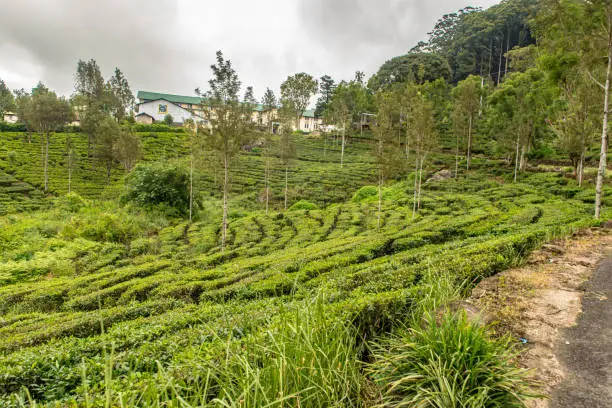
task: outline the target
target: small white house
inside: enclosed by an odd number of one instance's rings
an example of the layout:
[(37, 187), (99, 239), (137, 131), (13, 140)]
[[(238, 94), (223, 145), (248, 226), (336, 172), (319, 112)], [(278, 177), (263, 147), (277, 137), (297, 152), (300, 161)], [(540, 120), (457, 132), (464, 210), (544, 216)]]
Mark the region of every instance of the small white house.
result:
[(13, 124), (17, 123), (18, 119), (18, 116), (13, 112), (5, 112), (3, 116), (3, 118), (4, 122)]
[(185, 121), (189, 119), (193, 120), (195, 118), (202, 120), (190, 111), (172, 102), (162, 99), (155, 100), (144, 102), (138, 104), (138, 113), (136, 116), (136, 120), (141, 123), (145, 123), (149, 124), (155, 122), (162, 122), (168, 114), (172, 116), (174, 123), (183, 125)]

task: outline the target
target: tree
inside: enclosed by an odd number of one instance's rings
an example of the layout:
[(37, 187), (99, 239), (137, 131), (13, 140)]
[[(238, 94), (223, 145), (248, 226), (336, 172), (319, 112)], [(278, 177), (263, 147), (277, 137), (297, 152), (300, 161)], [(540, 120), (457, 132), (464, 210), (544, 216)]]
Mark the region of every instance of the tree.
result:
[(270, 88), (267, 88), (262, 99), (262, 103), (263, 111), (266, 115), (270, 127), (270, 131), (265, 133), (262, 148), (264, 155), (264, 173), (265, 195), (266, 214), (268, 213), (269, 207), (269, 201), (270, 189), (269, 185), (271, 152), (274, 114), (278, 108), (276, 98), (273, 92)]
[(79, 60), (77, 64), (77, 71), (75, 79), (75, 97), (73, 102), (76, 106), (82, 128), (88, 137), (88, 151), (96, 152), (96, 140), (95, 136), (97, 127), (105, 119), (104, 111), (108, 105), (106, 100), (105, 83), (101, 73), (100, 68), (95, 60), (92, 59), (88, 61)]
[(72, 112), (70, 104), (63, 98), (58, 98), (54, 92), (50, 91), (41, 83), (34, 89), (31, 97), (24, 108), (24, 115), (29, 127), (44, 136), (43, 156), (44, 180), (44, 191), (47, 192), (49, 188), (48, 164), (49, 156), (49, 148), (51, 133), (58, 127), (70, 121), (72, 117)]
[(423, 92), (418, 92), (413, 101), (413, 108), (407, 118), (407, 125), (409, 132), (410, 144), (414, 147), (415, 153), (415, 181), (413, 205), (413, 219), (420, 208), (423, 166), (427, 156), (437, 144), (437, 138), (436, 123), (434, 115), (434, 107), (432, 102), (425, 96)]
[(179, 215), (184, 216), (188, 211), (189, 191), (188, 178), (186, 172), (180, 168), (162, 163), (154, 163), (152, 164), (139, 164), (134, 169), (126, 178), (126, 193), (122, 198), (123, 201), (130, 201), (144, 207), (163, 206), (169, 207)]
[(171, 114), (170, 115), (169, 113), (164, 116), (163, 122), (165, 125), (172, 126), (174, 123), (174, 119)]
[(481, 105), (481, 97), (483, 93), (483, 79), (472, 75), (464, 80), (459, 82), (452, 92), (454, 102), (453, 107), (453, 123), (455, 130), (457, 139), (456, 152), (456, 162), (455, 177), (457, 177), (457, 172), (459, 153), (459, 136), (462, 134), (465, 138), (467, 146), (466, 149), (466, 167), (469, 171), (471, 159), (473, 132), (476, 118)]
[(552, 87), (541, 70), (533, 68), (523, 73), (511, 73), (504, 81), (489, 97), (489, 107), (487, 117), (488, 129), (498, 140), (514, 158), (515, 165), (514, 172), (514, 180), (516, 183), (518, 171), (525, 170), (527, 155), (536, 143), (545, 138), (549, 131), (546, 122), (557, 89)]
[(119, 68), (115, 68), (113, 76), (109, 79), (108, 84), (110, 86), (110, 90), (115, 97), (116, 103), (112, 110), (113, 116), (120, 122), (125, 119), (128, 111), (132, 110), (135, 100), (134, 96), (131, 90), (127, 79)]
[(382, 187), (387, 179), (398, 173), (402, 168), (401, 146), (400, 141), (395, 135), (399, 124), (399, 115), (396, 96), (392, 91), (379, 91), (374, 97), (377, 113), (373, 128), (377, 140), (374, 146), (374, 154), (377, 168), (378, 182), (378, 209), (377, 228), (380, 229), (381, 225), (382, 201)]
[(437, 79), (442, 78), (448, 81), (451, 77), (451, 69), (446, 59), (436, 54), (421, 52), (412, 52), (405, 55), (399, 56), (387, 61), (381, 66), (376, 74), (369, 79), (368, 83), (368, 87), (375, 91), (392, 85), (396, 83), (402, 83), (412, 81), (416, 81), (420, 83)]
[(96, 140), (98, 141), (97, 150), (97, 157), (104, 163), (106, 172), (106, 179), (107, 183), (110, 183), (110, 178), (112, 167), (116, 160), (115, 150), (121, 130), (117, 122), (110, 115), (106, 115), (103, 120), (101, 120), (96, 129), (95, 134)]
[(206, 138), (206, 143), (216, 154), (223, 169), (223, 205), (221, 250), (225, 249), (227, 237), (229, 189), (231, 160), (252, 137), (253, 123), (251, 119), (252, 112), (250, 104), (244, 104), (239, 101), (239, 95), (241, 84), (237, 74), (230, 61), (225, 59), (221, 51), (217, 51), (215, 64), (211, 65), (212, 77), (209, 81), (210, 90), (202, 100), (202, 109), (212, 128), (211, 135)]
[(0, 79), (0, 121), (4, 121), (4, 114), (10, 110), (14, 109), (15, 105), (15, 101), (13, 95), (6, 85), (4, 81)]
[(122, 128), (120, 131), (113, 147), (113, 152), (116, 160), (123, 166), (126, 171), (132, 170), (142, 155), (142, 148), (140, 138), (135, 134), (134, 134), (130, 128)]
[(311, 96), (316, 93), (318, 84), (314, 78), (308, 74), (304, 73), (299, 73), (288, 77), (281, 85), (281, 103), (285, 109), (292, 112), (296, 121), (296, 129), (299, 129), (299, 122), (310, 101)]
[(329, 75), (325, 75), (320, 78), (319, 85), (319, 91), (322, 95), (318, 98), (315, 110), (315, 117), (319, 117), (323, 116), (325, 111), (328, 107), (332, 99), (334, 92), (335, 86), (335, 82)]
[(574, 52), (578, 55), (579, 66), (600, 89), (603, 94), (603, 105), (601, 109), (601, 144), (598, 170), (596, 182), (595, 213), (595, 218), (600, 219), (603, 199), (603, 187), (607, 162), (608, 136), (610, 105), (610, 89), (612, 77), (612, 4), (607, 0), (567, 0), (562, 2), (556, 1), (548, 1), (543, 5), (539, 22), (544, 28), (543, 32), (544, 45), (550, 49), (558, 52), (563, 49)]
[(66, 144), (65, 148), (66, 148), (67, 163), (68, 171), (68, 193), (71, 193), (71, 188), (72, 174), (75, 158), (74, 151), (75, 149), (74, 142), (70, 136), (66, 136), (65, 142)]
[(280, 108), (279, 113), (279, 118), (281, 122), (280, 131), (279, 154), (280, 160), (285, 170), (284, 206), (285, 211), (288, 206), (288, 173), (290, 162), (296, 155), (296, 147), (292, 138), (292, 124), (295, 113), (293, 105), (288, 106), (283, 104)]

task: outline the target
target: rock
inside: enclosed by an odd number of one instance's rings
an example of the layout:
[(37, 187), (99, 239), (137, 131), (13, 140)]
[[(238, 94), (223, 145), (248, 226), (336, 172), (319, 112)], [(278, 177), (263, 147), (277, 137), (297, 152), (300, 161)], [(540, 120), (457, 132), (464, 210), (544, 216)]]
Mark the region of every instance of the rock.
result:
[(592, 259), (588, 258), (578, 257), (579, 258), (574, 258), (572, 261), (574, 264), (586, 267), (592, 267), (596, 266), (596, 261)]
[(434, 181), (439, 181), (449, 179), (452, 177), (452, 173), (450, 170), (444, 169), (436, 173), (430, 178), (425, 182), (428, 183)]
[(602, 224), (602, 228), (607, 229), (612, 229), (612, 220), (608, 220), (606, 221)]
[(549, 244), (544, 244), (542, 247), (542, 249), (548, 251), (552, 253), (559, 254), (563, 254), (566, 252), (565, 248), (562, 247), (557, 245)]

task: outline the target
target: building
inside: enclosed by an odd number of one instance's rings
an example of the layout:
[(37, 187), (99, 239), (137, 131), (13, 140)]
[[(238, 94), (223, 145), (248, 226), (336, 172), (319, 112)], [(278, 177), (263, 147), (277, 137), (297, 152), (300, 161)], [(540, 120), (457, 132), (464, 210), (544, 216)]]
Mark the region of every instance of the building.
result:
[(17, 123), (18, 119), (17, 114), (13, 112), (5, 112), (3, 116), (3, 120), (4, 122), (13, 124)]
[[(175, 123), (181, 125), (188, 119), (197, 118), (198, 121), (204, 121), (204, 115), (202, 109), (200, 97), (167, 94), (145, 91), (138, 91), (137, 95), (138, 101), (136, 108), (136, 121), (140, 123), (150, 124), (163, 121), (167, 114), (171, 115)], [(317, 130), (322, 124), (322, 120), (315, 117), (313, 110), (306, 110), (300, 120), (298, 129), (294, 124), (292, 129), (310, 133)], [(252, 120), (262, 127), (269, 127), (275, 120), (276, 116), (276, 110), (269, 112), (265, 112), (261, 104), (256, 104), (253, 109)]]
[(156, 122), (162, 122), (168, 114), (172, 116), (174, 123), (182, 125), (188, 119), (192, 119), (197, 118), (198, 121), (202, 120), (202, 114), (199, 97), (195, 97), (167, 94), (158, 93), (143, 91), (138, 91), (137, 97), (139, 101), (136, 107), (136, 121), (141, 123), (150, 124)]

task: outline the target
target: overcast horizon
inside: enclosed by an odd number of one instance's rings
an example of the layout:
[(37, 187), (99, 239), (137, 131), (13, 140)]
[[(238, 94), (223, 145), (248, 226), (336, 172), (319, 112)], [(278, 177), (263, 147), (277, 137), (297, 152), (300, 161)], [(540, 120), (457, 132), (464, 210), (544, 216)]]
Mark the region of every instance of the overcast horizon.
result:
[(306, 72), (317, 78), (328, 73), (335, 81), (352, 79), (355, 70), (364, 71), (367, 79), (388, 59), (405, 53), (420, 40), (425, 40), (428, 32), (442, 15), (470, 5), (486, 8), (499, 2), (492, 0), (451, 0), (423, 2), (416, 0), (297, 0), (293, 1), (269, 0), (258, 3), (236, 0), (206, 5), (194, 0), (157, 0), (153, 7), (150, 1), (90, 0), (86, 2), (77, 0), (0, 0), (0, 76), (11, 89), (30, 89), (40, 80), (50, 88), (65, 96), (72, 94), (77, 61), (95, 59), (101, 67), (103, 75), (108, 79), (116, 65), (126, 76), (135, 95), (138, 90), (175, 94), (193, 95), (196, 87), (206, 88), (216, 50), (220, 49), (235, 66), (244, 87), (252, 84), (259, 99), (268, 86), (277, 94), (282, 81), (296, 72)]

